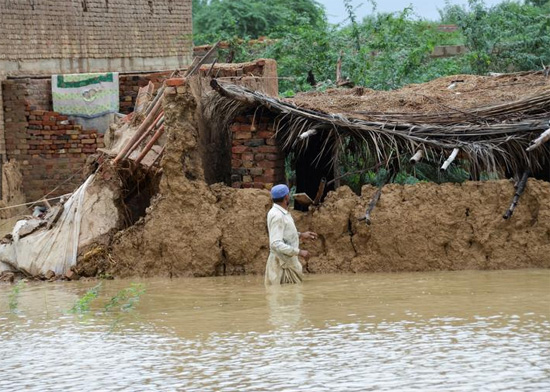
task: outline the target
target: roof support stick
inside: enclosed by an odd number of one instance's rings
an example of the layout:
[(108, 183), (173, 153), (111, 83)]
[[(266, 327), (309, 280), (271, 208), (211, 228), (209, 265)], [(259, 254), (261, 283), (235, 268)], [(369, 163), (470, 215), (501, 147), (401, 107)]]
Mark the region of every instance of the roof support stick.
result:
[(521, 196), (525, 189), (529, 175), (529, 170), (526, 170), (523, 174), (520, 180), (517, 185), (515, 193), (513, 197), (512, 202), (509, 208), (503, 216), (504, 220), (510, 219), (519, 201), (520, 196)]
[(537, 138), (532, 141), (531, 140), (530, 146), (525, 150), (527, 151), (531, 151), (539, 147), (544, 143), (550, 140), (550, 128), (545, 131)]
[(410, 163), (414, 165), (415, 164), (419, 162), (423, 157), (423, 151), (421, 150), (419, 150), (411, 157), (410, 162)]
[(445, 171), (454, 160), (458, 154), (459, 150), (458, 148), (454, 148), (452, 152), (448, 158), (443, 164), (441, 168), (442, 171)]

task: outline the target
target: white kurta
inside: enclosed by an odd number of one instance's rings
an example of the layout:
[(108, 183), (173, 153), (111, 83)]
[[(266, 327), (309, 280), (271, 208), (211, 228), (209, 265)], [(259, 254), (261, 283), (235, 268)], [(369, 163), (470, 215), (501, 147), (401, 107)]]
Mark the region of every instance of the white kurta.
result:
[(296, 228), (291, 213), (275, 203), (268, 213), (267, 218), (267, 222), (269, 234), (270, 254), (267, 261), (265, 277), (265, 281), (266, 285), (286, 283), (298, 283), (302, 281), (302, 266), (298, 259), (299, 249), (299, 234)]

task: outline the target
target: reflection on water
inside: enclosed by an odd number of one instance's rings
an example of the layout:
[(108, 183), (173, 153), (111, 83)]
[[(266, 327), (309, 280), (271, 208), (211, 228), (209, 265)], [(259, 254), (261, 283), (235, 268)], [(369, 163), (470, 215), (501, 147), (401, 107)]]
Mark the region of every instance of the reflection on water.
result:
[(304, 285), (264, 288), (262, 277), (242, 277), (184, 280), (142, 280), (147, 290), (133, 313), (104, 314), (101, 310), (107, 301), (131, 281), (106, 281), (88, 316), (71, 315), (66, 312), (94, 282), (29, 284), (21, 291), (17, 312), (10, 312), (7, 298), (12, 286), (0, 285), (0, 391), (264, 391), (367, 391), (371, 390), (534, 391), (550, 390), (550, 271), (543, 270), (308, 276)]

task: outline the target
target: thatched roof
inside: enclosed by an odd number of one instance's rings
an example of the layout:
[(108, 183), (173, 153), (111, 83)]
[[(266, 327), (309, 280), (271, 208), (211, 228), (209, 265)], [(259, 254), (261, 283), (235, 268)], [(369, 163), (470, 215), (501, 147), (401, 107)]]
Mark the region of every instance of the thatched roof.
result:
[[(307, 146), (307, 138), (303, 139), (299, 136), (310, 129), (315, 129), (325, 141), (325, 148), (341, 149), (352, 140), (356, 151), (366, 151), (385, 165), (405, 155), (412, 155), (420, 149), (430, 161), (443, 162), (455, 148), (460, 149), (461, 156), (471, 162), (472, 172), (510, 170), (518, 172), (528, 169), (537, 170), (550, 156), (550, 149), (544, 144), (530, 152), (526, 151), (533, 140), (550, 127), (550, 79), (537, 72), (485, 77), (463, 75), (441, 78), (425, 84), (413, 85), (394, 91), (376, 91), (360, 88), (301, 94), (292, 99), (278, 99), (231, 84), (212, 82), (212, 86), (219, 94), (214, 100), (220, 115), (228, 116), (250, 107), (264, 107), (278, 115), (277, 131), (284, 148), (300, 149)], [(449, 88), (457, 79), (454, 87)]]

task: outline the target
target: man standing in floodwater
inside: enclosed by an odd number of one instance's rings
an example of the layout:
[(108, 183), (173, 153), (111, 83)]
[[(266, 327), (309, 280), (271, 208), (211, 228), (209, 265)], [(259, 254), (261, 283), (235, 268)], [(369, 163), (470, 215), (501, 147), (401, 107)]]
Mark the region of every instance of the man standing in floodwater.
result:
[(267, 221), (269, 236), (270, 252), (266, 267), (265, 280), (266, 285), (293, 283), (299, 283), (303, 280), (302, 266), (297, 256), (302, 256), (306, 261), (309, 257), (309, 251), (299, 249), (299, 240), (313, 240), (317, 238), (317, 234), (313, 232), (309, 232), (299, 233), (296, 228), (292, 216), (288, 210), (290, 201), (289, 188), (285, 184), (280, 184), (273, 187), (271, 191), (271, 196), (274, 203), (267, 216)]

